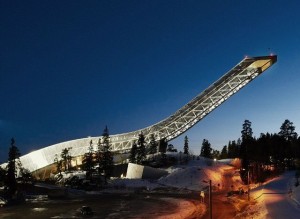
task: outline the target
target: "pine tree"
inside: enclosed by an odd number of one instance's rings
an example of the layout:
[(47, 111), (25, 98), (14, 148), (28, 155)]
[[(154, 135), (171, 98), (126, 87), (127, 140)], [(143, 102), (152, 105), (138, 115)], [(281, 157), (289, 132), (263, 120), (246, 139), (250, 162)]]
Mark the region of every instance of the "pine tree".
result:
[(284, 148), (285, 148), (283, 152), (285, 155), (285, 162), (287, 167), (290, 168), (294, 168), (294, 163), (293, 161), (297, 153), (297, 148), (296, 144), (297, 138), (297, 134), (295, 131), (295, 127), (293, 124), (293, 123), (286, 119), (280, 128), (280, 132), (278, 134), (284, 141)]
[(220, 154), (220, 159), (224, 159), (228, 158), (228, 155), (227, 146), (225, 145), (222, 150)]
[(59, 158), (57, 154), (55, 154), (54, 162), (56, 166), (57, 172), (58, 172), (60, 176), (62, 176), (61, 171), (62, 173), (62, 160), (60, 159)]
[(20, 170), (18, 180), (20, 180), (23, 185), (30, 184), (32, 184), (34, 180), (33, 176), (29, 170), (25, 168), (22, 167)]
[(168, 143), (165, 138), (161, 139), (159, 141), (159, 152), (163, 153), (164, 155), (166, 152), (166, 151)]
[[(240, 159), (241, 149), (242, 142), (241, 138), (238, 138), (235, 145), (236, 145), (236, 156), (234, 157), (239, 157)], [(232, 142), (235, 143), (235, 141)]]
[(254, 142), (253, 139), (252, 134), (253, 134), (251, 126), (251, 122), (249, 120), (245, 120), (243, 124), (241, 133), (242, 135), (242, 140), (240, 148), (240, 157), (242, 160), (242, 165), (240, 175), (241, 175), (241, 179), (246, 183), (248, 182), (248, 174), (249, 166), (250, 162), (249, 159), (251, 156), (252, 151)]
[(251, 122), (249, 120), (245, 120), (243, 124), (243, 127), (241, 132), (242, 134), (242, 142), (244, 142), (248, 140), (251, 140), (252, 138), (252, 134), (253, 134), (251, 126)]
[(168, 152), (177, 152), (177, 149), (175, 149), (173, 144), (168, 144), (167, 149)]
[(15, 145), (15, 141), (13, 137), (11, 140), (11, 145), (9, 149), (9, 155), (7, 167), (7, 177), (6, 186), (8, 187), (9, 193), (11, 196), (17, 191), (17, 179), (16, 181), (17, 174), (21, 167), (21, 163), (19, 157), (20, 157), (20, 153), (18, 148)]
[[(242, 135), (242, 140), (240, 148), (240, 157), (244, 160), (245, 164), (248, 163), (248, 160), (250, 153), (251, 148), (250, 148), (253, 142), (253, 136), (252, 138), (253, 131), (252, 133), (251, 123), (249, 120), (245, 120), (243, 124), (241, 133)], [(243, 168), (246, 168), (244, 165)]]
[(203, 140), (201, 150), (200, 156), (208, 158), (212, 158), (212, 150), (211, 145), (208, 140), (204, 139)]
[(67, 158), (67, 162), (68, 170), (71, 170), (72, 168), (72, 161), (73, 157), (72, 157), (70, 152), (69, 151)]
[[(239, 156), (238, 149), (235, 141), (229, 141), (227, 148), (227, 154), (228, 158), (235, 158)], [(222, 155), (222, 152), (221, 153)]]
[(102, 143), (100, 147), (103, 149), (101, 149), (102, 153), (102, 159), (101, 159), (99, 168), (101, 169), (105, 179), (105, 184), (107, 184), (107, 179), (111, 176), (113, 167), (113, 156), (111, 151), (111, 147), (109, 134), (107, 126), (106, 126), (103, 132), (102, 139)]
[[(297, 159), (300, 160), (300, 137), (298, 137), (296, 143), (296, 147), (295, 154)], [(297, 166), (300, 166), (300, 162), (299, 165)]]
[(72, 148), (70, 147), (68, 148), (64, 148), (61, 153), (61, 156), (60, 154), (64, 167), (64, 171), (66, 171), (70, 169), (71, 167), (71, 163), (72, 157), (70, 153), (70, 151)]
[(211, 155), (213, 159), (219, 159), (220, 155), (220, 151), (212, 149), (212, 155)]
[(97, 171), (100, 176), (102, 172), (101, 165), (102, 165), (103, 153), (104, 153), (101, 141), (101, 138), (99, 138), (97, 144), (97, 149), (95, 153), (95, 163), (97, 167)]
[(153, 154), (157, 153), (158, 144), (157, 143), (155, 140), (154, 134), (152, 134), (150, 135), (149, 150), (149, 154)]
[[(228, 158), (235, 158), (239, 157), (240, 153), (240, 148), (241, 142), (240, 137), (237, 141), (237, 143), (234, 139), (231, 144), (232, 148), (232, 153), (231, 157)], [(229, 147), (228, 149), (228, 154), (229, 152)]]
[(137, 146), (136, 142), (134, 142), (131, 148), (129, 158), (129, 162), (131, 163), (135, 163), (137, 162), (136, 158), (137, 154)]
[(187, 155), (189, 154), (189, 141), (187, 136), (185, 136), (184, 141), (184, 150), (183, 148), (184, 152), (183, 153)]
[(0, 166), (0, 187), (4, 186), (6, 178), (7, 172), (7, 171)]
[(295, 131), (295, 125), (294, 127), (293, 123), (286, 119), (282, 125), (281, 125), (280, 129), (279, 136), (282, 136), (286, 141), (290, 141), (298, 139), (297, 138), (297, 133)]
[(136, 160), (138, 164), (142, 164), (142, 162), (146, 159), (146, 155), (145, 140), (143, 133), (140, 133), (139, 136), (138, 142), (137, 147), (138, 145), (137, 151), (137, 155)]
[(93, 171), (95, 161), (94, 163), (94, 154), (93, 143), (91, 139), (88, 149), (88, 150), (84, 155), (82, 162), (83, 171), (84, 169), (86, 172), (86, 177), (88, 180), (91, 176)]

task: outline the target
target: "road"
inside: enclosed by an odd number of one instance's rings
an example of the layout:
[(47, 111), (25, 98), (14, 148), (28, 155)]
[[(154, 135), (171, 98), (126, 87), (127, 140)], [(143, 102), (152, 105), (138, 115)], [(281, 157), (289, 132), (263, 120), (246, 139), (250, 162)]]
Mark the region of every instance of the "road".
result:
[(293, 202), (289, 196), (288, 192), (290, 188), (290, 180), (295, 177), (294, 176), (295, 172), (293, 170), (292, 172), (288, 172), (272, 181), (265, 186), (263, 190), (264, 195), (263, 196), (263, 197), (265, 201), (265, 205), (268, 212), (266, 219), (290, 219), (299, 218), (300, 212), (300, 210), (298, 206)]
[[(212, 218), (215, 219), (227, 219), (232, 218), (236, 215), (236, 211), (234, 207), (226, 197), (228, 191), (230, 191), (231, 187), (234, 183), (232, 179), (232, 177), (235, 171), (234, 168), (229, 168), (224, 171), (222, 185), (222, 190), (213, 192), (212, 199), (212, 207), (213, 205), (212, 212)], [(203, 218), (205, 219), (209, 219), (210, 217), (209, 212), (209, 208)], [(207, 206), (209, 206), (208, 204), (208, 200), (206, 200)]]

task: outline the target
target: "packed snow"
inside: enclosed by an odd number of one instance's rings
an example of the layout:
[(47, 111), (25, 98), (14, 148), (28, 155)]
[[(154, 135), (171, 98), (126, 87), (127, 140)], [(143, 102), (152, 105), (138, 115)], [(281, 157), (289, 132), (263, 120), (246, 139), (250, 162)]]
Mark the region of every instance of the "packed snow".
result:
[(274, 219), (289, 218), (299, 218), (300, 210), (300, 186), (295, 186), (296, 179), (295, 178), (295, 171), (287, 171), (282, 175), (275, 178), (252, 190), (251, 191), (251, 196), (252, 200), (250, 205), (243, 212), (236, 216), (236, 218), (240, 218), (251, 219), (249, 218), (261, 219), (270, 218)]
[(112, 180), (112, 184), (116, 187), (125, 188), (135, 188), (139, 187), (142, 188), (146, 188), (150, 190), (161, 187), (168, 187), (198, 191), (202, 190), (208, 187), (208, 181), (211, 180), (214, 188), (222, 189), (222, 176), (225, 169), (231, 167), (226, 164), (219, 162), (214, 162), (209, 159), (201, 158), (198, 160), (191, 160), (185, 164), (172, 166), (172, 167), (165, 169), (169, 174), (160, 178), (156, 181), (151, 180), (151, 181), (143, 179), (127, 179), (125, 178), (121, 179), (117, 178)]

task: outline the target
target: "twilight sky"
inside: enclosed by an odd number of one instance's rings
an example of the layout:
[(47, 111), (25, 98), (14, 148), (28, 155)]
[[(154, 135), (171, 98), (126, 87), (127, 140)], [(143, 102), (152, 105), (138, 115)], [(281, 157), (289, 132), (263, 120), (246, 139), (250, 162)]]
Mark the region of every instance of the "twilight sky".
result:
[(278, 55), (278, 62), (268, 70), (220, 106), (190, 130), (171, 142), (182, 151), (184, 135), (188, 135), (190, 148), (195, 154), (199, 154), (203, 138), (208, 139), (214, 149), (220, 149), (231, 140), (235, 140), (240, 137), (242, 125), (245, 119), (251, 120), (254, 136), (258, 137), (263, 132), (277, 133), (285, 119), (292, 121), (296, 127), (296, 131), (300, 133), (300, 75), (300, 22), (300, 1), (259, 0), (247, 1), (227, 0), (204, 1), (188, 0), (123, 0), (103, 1), (54, 0), (32, 1), (0, 0), (0, 163), (6, 161), (11, 137), (14, 137), (22, 154), (50, 145), (64, 141), (91, 136), (100, 136), (106, 124), (112, 135), (137, 130), (156, 123), (170, 115), (184, 105), (218, 79), (246, 56), (261, 56), (273, 53)]

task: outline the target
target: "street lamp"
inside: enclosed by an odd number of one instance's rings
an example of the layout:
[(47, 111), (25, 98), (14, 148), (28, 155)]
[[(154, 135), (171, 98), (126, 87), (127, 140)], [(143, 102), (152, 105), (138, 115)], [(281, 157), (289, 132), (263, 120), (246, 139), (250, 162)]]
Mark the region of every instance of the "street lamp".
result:
[(208, 182), (204, 180), (203, 181), (203, 182), (208, 183), (209, 183), (209, 215), (210, 217), (208, 218), (212, 219), (212, 182), (210, 179), (209, 182)]
[[(250, 170), (248, 166), (247, 174), (248, 188), (248, 193), (247, 191), (248, 195), (248, 201), (250, 201)], [(247, 170), (243, 168), (242, 170)]]
[(248, 201), (250, 201), (250, 172), (248, 167)]

